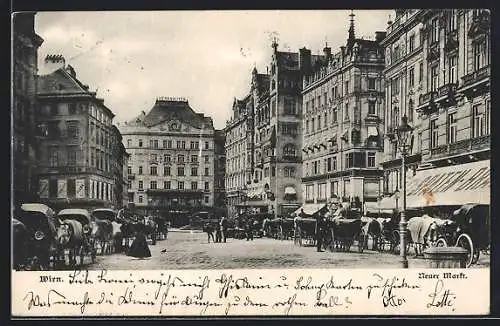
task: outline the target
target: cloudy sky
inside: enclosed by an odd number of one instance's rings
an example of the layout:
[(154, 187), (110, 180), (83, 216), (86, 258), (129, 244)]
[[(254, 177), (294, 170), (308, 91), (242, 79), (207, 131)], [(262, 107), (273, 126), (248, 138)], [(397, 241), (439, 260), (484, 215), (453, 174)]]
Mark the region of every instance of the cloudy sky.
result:
[[(205, 11), (81, 12), (39, 12), (36, 16), (36, 31), (45, 40), (39, 51), (39, 70), (43, 74), (43, 60), (47, 54), (62, 54), (75, 69), (80, 80), (98, 93), (116, 115), (115, 123), (133, 118), (142, 110), (149, 111), (157, 96), (186, 97), (195, 110), (213, 116), (215, 128), (223, 128), (230, 114), (233, 97), (241, 98), (248, 92), (252, 68), (255, 64), (259, 72), (265, 72), (270, 59), (272, 36), (278, 36), (279, 50), (296, 51), (304, 45), (315, 53), (322, 51), (326, 41), (335, 51), (346, 42), (350, 10), (310, 11)], [(376, 30), (386, 30), (388, 17), (394, 13), (388, 10), (355, 10), (356, 37), (373, 38)]]

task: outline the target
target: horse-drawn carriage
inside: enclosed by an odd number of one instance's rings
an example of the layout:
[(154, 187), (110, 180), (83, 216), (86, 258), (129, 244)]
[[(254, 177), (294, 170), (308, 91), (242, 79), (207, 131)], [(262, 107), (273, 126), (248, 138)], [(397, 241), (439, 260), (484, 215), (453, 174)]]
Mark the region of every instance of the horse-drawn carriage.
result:
[(468, 251), (466, 265), (467, 267), (478, 262), (481, 250), (488, 253), (490, 249), (491, 231), (490, 212), (489, 205), (477, 204), (466, 204), (453, 212), (453, 215), (448, 223), (444, 223), (437, 231), (437, 235), (436, 246), (452, 246), (452, 245), (466, 249)]
[(316, 236), (316, 226), (317, 222), (315, 218), (299, 217), (294, 220), (294, 244), (301, 246), (311, 246), (315, 244)]
[(50, 268), (50, 258), (55, 245), (56, 228), (54, 222), (55, 212), (47, 205), (35, 203), (27, 203), (22, 205), (20, 209), (15, 212), (15, 217), (13, 221), (13, 240), (14, 267), (17, 269), (42, 270)]
[(283, 216), (281, 217), (271, 219), (267, 218), (263, 221), (262, 225), (262, 229), (265, 231), (266, 235), (275, 239), (283, 240), (287, 240), (292, 238), (294, 234), (294, 219)]
[(55, 262), (58, 263), (65, 262), (65, 252), (68, 250), (69, 261), (70, 265), (76, 265), (76, 256), (80, 256), (80, 265), (83, 264), (85, 255), (89, 255), (94, 264), (96, 256), (96, 251), (92, 243), (91, 235), (92, 233), (92, 223), (90, 213), (84, 209), (62, 209), (57, 215), (55, 220), (56, 230), (57, 247), (55, 255)]
[(337, 208), (337, 209), (332, 215), (328, 214), (323, 241), (324, 247), (332, 251), (349, 251), (353, 244), (357, 241), (358, 252), (363, 252), (365, 245), (365, 232), (363, 228), (363, 224), (360, 210), (352, 208), (349, 204), (344, 204)]
[(108, 208), (99, 208), (92, 211), (91, 215), (92, 221), (92, 230), (91, 237), (93, 246), (97, 250), (98, 245), (102, 254), (106, 253), (111, 254), (116, 250), (121, 251), (122, 247), (122, 239), (121, 224), (116, 221), (117, 213), (115, 210)]

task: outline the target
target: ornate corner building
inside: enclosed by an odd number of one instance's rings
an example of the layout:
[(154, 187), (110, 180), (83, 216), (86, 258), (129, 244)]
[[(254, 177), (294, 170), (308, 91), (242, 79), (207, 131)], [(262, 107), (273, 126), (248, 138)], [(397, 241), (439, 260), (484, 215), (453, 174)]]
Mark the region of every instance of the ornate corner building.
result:
[[(146, 214), (154, 214), (168, 215), (175, 220), (184, 220), (190, 214), (196, 211), (211, 210), (214, 206), (215, 187), (219, 192), (224, 183), (215, 184), (215, 164), (221, 165), (221, 156), (217, 155), (218, 163), (214, 152), (220, 152), (220, 135), (215, 132), (212, 119), (194, 111), (185, 98), (160, 97), (156, 99), (154, 106), (147, 113), (143, 111), (135, 119), (118, 125), (125, 147), (130, 154), (130, 159), (128, 167), (128, 202), (134, 204), (136, 208)], [(217, 177), (220, 178), (220, 174), (217, 170)]]
[(66, 65), (63, 55), (48, 55), (45, 59), (46, 74), (40, 76), (38, 81), (37, 102), (37, 121), (41, 136), (39, 147), (40, 155), (37, 171), (38, 185), (38, 195), (41, 201), (56, 209), (75, 207), (91, 209), (99, 207), (111, 207), (120, 208), (126, 203), (123, 196), (126, 177), (123, 172), (129, 158), (121, 141), (121, 136), (113, 122), (114, 114), (95, 93), (89, 90), (89, 86), (78, 80), (75, 69), (70, 65)]

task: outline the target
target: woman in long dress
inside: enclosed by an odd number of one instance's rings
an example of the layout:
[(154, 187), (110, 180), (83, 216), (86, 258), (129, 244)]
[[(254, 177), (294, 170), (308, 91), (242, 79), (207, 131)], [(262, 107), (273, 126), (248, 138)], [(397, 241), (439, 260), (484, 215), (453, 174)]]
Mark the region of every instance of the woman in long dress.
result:
[(145, 228), (143, 224), (138, 224), (138, 229), (137, 229), (134, 241), (132, 243), (127, 255), (130, 256), (142, 259), (144, 258), (151, 257), (151, 253), (147, 243), (147, 240), (144, 231)]

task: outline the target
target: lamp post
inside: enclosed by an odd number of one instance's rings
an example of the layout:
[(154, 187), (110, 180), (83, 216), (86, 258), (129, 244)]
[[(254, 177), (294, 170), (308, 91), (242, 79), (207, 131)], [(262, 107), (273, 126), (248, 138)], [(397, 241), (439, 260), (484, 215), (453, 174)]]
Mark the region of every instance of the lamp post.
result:
[(404, 268), (408, 268), (408, 263), (406, 249), (406, 235), (407, 231), (406, 212), (406, 169), (405, 162), (409, 147), (409, 143), (410, 137), (414, 129), (408, 124), (406, 115), (404, 115), (401, 120), (401, 124), (396, 128), (397, 144), (400, 151), (402, 162), (402, 206), (400, 222), (400, 256), (403, 269)]

